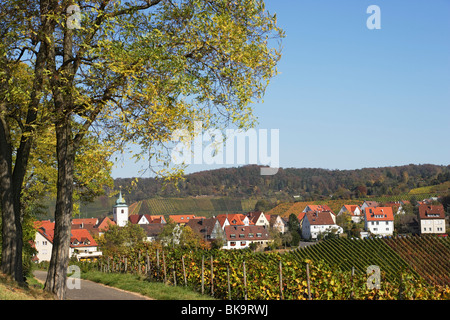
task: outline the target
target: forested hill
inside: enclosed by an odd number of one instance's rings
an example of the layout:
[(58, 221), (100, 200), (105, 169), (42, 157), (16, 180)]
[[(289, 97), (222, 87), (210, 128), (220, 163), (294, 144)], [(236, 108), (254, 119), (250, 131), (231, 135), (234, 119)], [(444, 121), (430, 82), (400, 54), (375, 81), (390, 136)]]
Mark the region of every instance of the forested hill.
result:
[(399, 195), (406, 194), (413, 189), (446, 194), (450, 183), (450, 165), (444, 166), (427, 164), (419, 165), (410, 164), (402, 166), (356, 169), (358, 170), (333, 170), (309, 168), (280, 168), (277, 174), (270, 176), (260, 176), (260, 166), (246, 166), (235, 168), (226, 168), (199, 172), (186, 175), (184, 180), (178, 182), (178, 191), (173, 185), (169, 185), (164, 188), (161, 181), (150, 178), (140, 178), (135, 186), (131, 188), (133, 178), (121, 178), (115, 179), (115, 186), (116, 190), (120, 187), (127, 197), (129, 203), (151, 198), (156, 196), (167, 197), (210, 196), (223, 196), (236, 198), (259, 197), (275, 197), (281, 200), (294, 197), (299, 200), (318, 200), (324, 198), (345, 199), (368, 196)]

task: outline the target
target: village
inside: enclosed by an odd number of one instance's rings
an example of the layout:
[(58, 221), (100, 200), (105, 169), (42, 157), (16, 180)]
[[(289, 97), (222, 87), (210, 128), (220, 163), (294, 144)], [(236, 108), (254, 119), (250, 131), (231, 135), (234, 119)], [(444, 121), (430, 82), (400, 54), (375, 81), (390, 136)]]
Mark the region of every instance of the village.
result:
[[(121, 192), (112, 209), (112, 216), (107, 216), (100, 218), (86, 218), (72, 219), (69, 257), (79, 260), (93, 260), (102, 256), (102, 252), (96, 240), (104, 234), (112, 224), (121, 228), (129, 224), (139, 225), (147, 235), (144, 241), (155, 241), (169, 221), (176, 224), (178, 231), (188, 226), (206, 242), (213, 242), (220, 243), (220, 248), (225, 250), (232, 249), (243, 249), (247, 248), (263, 250), (269, 246), (274, 240), (274, 234), (283, 235), (289, 231), (289, 217), (264, 213), (260, 211), (256, 211), (245, 213), (221, 214), (211, 217), (204, 217), (187, 214), (168, 215), (168, 221), (163, 215), (135, 214), (129, 214), (129, 207)], [(375, 201), (365, 201), (360, 205), (343, 205), (337, 214), (326, 205), (306, 205), (302, 211), (295, 215), (298, 228), (297, 232), (304, 241), (316, 241), (327, 235), (342, 236), (344, 232), (343, 227), (339, 225), (339, 217), (345, 216), (355, 224), (363, 224), (364, 230), (359, 233), (358, 239), (369, 237), (389, 237), (394, 235), (394, 216), (405, 214), (404, 206), (409, 205), (409, 201), (400, 201), (381, 204)], [(446, 222), (444, 209), (441, 204), (437, 204), (436, 199), (426, 199), (417, 203), (417, 234), (433, 234), (446, 236)], [(37, 252), (34, 262), (50, 261), (53, 243), (55, 223), (49, 220), (35, 222), (36, 235), (34, 245)]]

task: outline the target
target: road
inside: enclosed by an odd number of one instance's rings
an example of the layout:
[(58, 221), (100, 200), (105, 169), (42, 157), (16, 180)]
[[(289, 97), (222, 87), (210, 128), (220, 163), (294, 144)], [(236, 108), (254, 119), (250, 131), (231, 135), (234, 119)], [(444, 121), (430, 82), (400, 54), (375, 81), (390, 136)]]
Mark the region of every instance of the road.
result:
[[(149, 298), (135, 293), (134, 293), (96, 283), (91, 281), (85, 280), (80, 279), (80, 284), (79, 289), (67, 289), (66, 294), (66, 300), (153, 300)], [(46, 276), (46, 271), (36, 270), (33, 273), (36, 279), (42, 282), (45, 282)]]

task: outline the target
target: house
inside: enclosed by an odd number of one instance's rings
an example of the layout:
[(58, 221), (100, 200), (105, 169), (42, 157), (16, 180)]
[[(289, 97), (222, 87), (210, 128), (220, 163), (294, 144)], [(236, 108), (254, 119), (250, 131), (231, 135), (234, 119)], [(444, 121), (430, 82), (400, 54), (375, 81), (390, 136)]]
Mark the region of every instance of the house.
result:
[(34, 247), (37, 252), (35, 256), (38, 262), (45, 261), (50, 261), (51, 257), (53, 241), (54, 233), (54, 222), (46, 221), (35, 221), (34, 226), (37, 230), (35, 237), (34, 243)]
[(277, 230), (279, 233), (283, 234), (286, 232), (287, 228), (287, 221), (281, 218), (282, 217), (278, 215), (266, 215), (266, 219), (268, 216), (269, 224), (270, 228)]
[(115, 225), (115, 222), (113, 221), (108, 217), (100, 218), (101, 219), (93, 218), (73, 219), (71, 222), (71, 228), (74, 229), (85, 229), (93, 236), (98, 236), (104, 233), (109, 227), (109, 225)]
[(332, 212), (332, 211), (328, 205), (306, 205), (306, 206), (303, 211), (304, 213), (309, 212), (320, 212), (327, 211)]
[(201, 236), (204, 240), (208, 241), (212, 241), (218, 239), (224, 240), (224, 232), (217, 218), (211, 217), (213, 218), (198, 218), (190, 219), (188, 223), (184, 226), (192, 228), (191, 229), (195, 232)]
[(446, 227), (445, 214), (443, 205), (439, 205), (421, 204), (419, 207), (418, 217), (420, 230), (420, 234), (442, 234), (446, 233)]
[(221, 226), (223, 229), (227, 226), (229, 225), (236, 226), (245, 226), (254, 225), (254, 224), (249, 218), (249, 217), (243, 214), (219, 214), (217, 217)]
[(247, 215), (252, 224), (262, 226), (269, 229), (270, 223), (266, 216), (263, 212), (259, 211), (254, 211), (256, 212), (249, 212)]
[(378, 207), (381, 205), (378, 202), (374, 201), (364, 201), (364, 202), (361, 206), (360, 208), (363, 213), (364, 213), (365, 209), (368, 207)]
[(98, 219), (96, 218), (81, 218), (75, 219), (77, 218), (73, 219), (72, 218), (72, 222), (71, 220), (72, 225), (80, 225), (80, 228), (82, 228), (86, 225), (90, 225), (94, 226), (97, 225), (98, 221)]
[[(69, 252), (69, 257), (74, 257), (78, 260), (93, 259), (101, 256), (102, 252), (97, 250), (98, 245), (90, 234), (87, 229), (72, 228), (71, 231), (70, 247)], [(53, 243), (55, 223), (48, 221), (37, 221), (34, 225), (37, 231), (35, 237), (34, 246), (37, 251), (36, 257), (38, 262), (45, 261), (50, 261)]]
[(97, 230), (98, 231), (98, 235), (102, 235), (105, 231), (107, 231), (110, 225), (115, 225), (115, 222), (108, 217), (104, 217), (99, 220), (95, 227)]
[(181, 214), (183, 215), (169, 215), (169, 220), (171, 220), (176, 223), (180, 225), (185, 225), (191, 219), (197, 218), (196, 217), (195, 215), (183, 214), (185, 215)]
[(146, 237), (145, 241), (150, 242), (155, 241), (164, 228), (164, 224), (158, 223), (151, 223), (147, 224), (139, 224), (139, 225), (144, 231), (146, 235)]
[(221, 248), (226, 249), (242, 249), (246, 248), (250, 246), (250, 244), (255, 243), (262, 247), (268, 246), (267, 245), (270, 240), (268, 230), (262, 226), (248, 225), (249, 226), (241, 225), (228, 225), (224, 229), (226, 244)]
[(394, 219), (392, 207), (366, 207), (364, 215), (365, 221), (365, 230), (375, 235), (385, 236), (392, 235), (394, 230)]
[(338, 215), (345, 214), (349, 214), (353, 222), (358, 223), (362, 220), (362, 212), (359, 206), (357, 205), (343, 205), (339, 212), (338, 211)]
[(89, 260), (100, 257), (102, 255), (102, 251), (98, 251), (98, 245), (89, 232), (85, 229), (71, 229), (70, 249), (69, 256), (71, 257), (75, 257), (78, 261), (83, 260)]
[(160, 215), (155, 215), (143, 214), (141, 215), (137, 214), (133, 214), (128, 217), (129, 222), (133, 224), (139, 224), (139, 225), (159, 223), (160, 224), (165, 224), (166, 222), (164, 216)]
[(320, 212), (314, 211), (307, 211), (304, 216), (302, 224), (302, 237), (306, 239), (316, 239), (319, 235), (331, 232), (340, 234), (344, 231), (340, 226), (336, 225), (334, 215), (331, 211), (324, 211)]

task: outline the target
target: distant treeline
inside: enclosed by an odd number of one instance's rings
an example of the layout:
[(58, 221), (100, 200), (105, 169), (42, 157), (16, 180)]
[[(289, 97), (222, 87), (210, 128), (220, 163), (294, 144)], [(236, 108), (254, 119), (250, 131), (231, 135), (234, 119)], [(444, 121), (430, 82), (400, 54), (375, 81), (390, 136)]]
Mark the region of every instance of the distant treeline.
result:
[[(375, 197), (387, 195), (403, 195), (413, 189), (440, 185), (450, 180), (450, 165), (445, 166), (428, 164), (417, 165), (412, 164), (401, 166), (357, 169), (353, 170), (333, 170), (314, 168), (280, 168), (277, 174), (270, 176), (260, 176), (260, 166), (253, 165), (234, 168), (226, 168), (189, 174), (175, 184), (173, 183), (165, 185), (163, 181), (152, 178), (141, 178), (134, 184), (134, 178), (115, 178), (115, 190), (121, 188), (129, 203), (155, 197), (221, 196), (237, 198), (259, 197), (264, 198), (276, 198), (280, 200), (290, 200), (295, 199), (304, 201), (326, 199), (351, 199), (370, 196)], [(446, 194), (448, 189), (444, 185), (444, 188), (434, 188), (430, 190)]]

